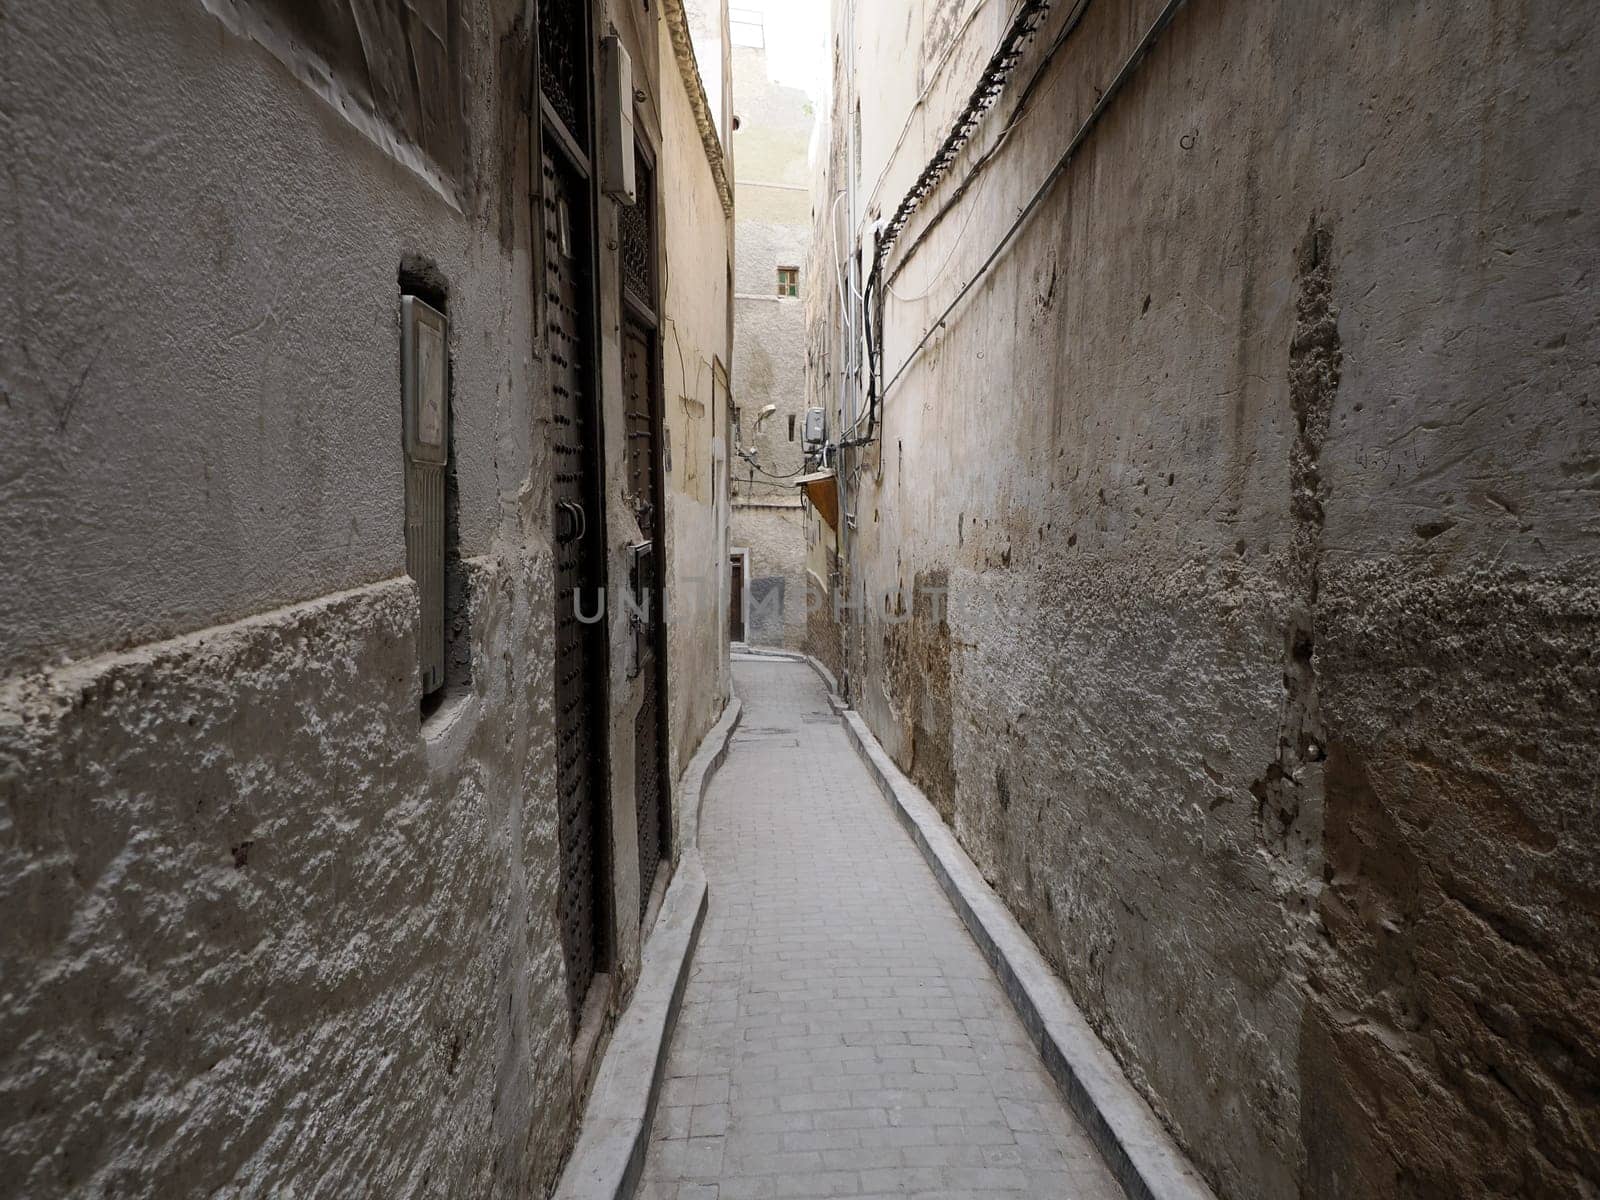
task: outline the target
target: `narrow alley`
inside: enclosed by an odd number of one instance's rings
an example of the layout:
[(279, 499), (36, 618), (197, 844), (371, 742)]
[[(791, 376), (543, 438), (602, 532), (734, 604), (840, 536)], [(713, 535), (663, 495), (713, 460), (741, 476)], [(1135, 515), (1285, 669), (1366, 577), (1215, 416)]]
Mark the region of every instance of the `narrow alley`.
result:
[(898, 1195), (1022, 1195), (1107, 1200), (1122, 1194), (1059, 1097), (988, 966), (846, 739), (817, 674), (802, 661), (736, 657), (733, 678), (745, 712), (727, 759), (703, 798), (700, 841), (710, 888), (710, 904), (670, 1054), (640, 1194), (650, 1200), (753, 1200), (760, 1197)]
[(0, 0), (0, 760), (0, 1200), (751, 1200), (883, 1196), (1138, 1200), (1600, 1200), (1600, 1), (1533, 0)]

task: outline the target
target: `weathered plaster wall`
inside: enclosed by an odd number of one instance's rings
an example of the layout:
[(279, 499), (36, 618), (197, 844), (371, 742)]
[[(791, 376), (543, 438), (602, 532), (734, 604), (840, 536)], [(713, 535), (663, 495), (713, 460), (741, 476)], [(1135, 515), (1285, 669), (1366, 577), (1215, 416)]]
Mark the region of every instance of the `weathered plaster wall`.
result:
[[(448, 171), (364, 112), (331, 105), (340, 86), (288, 52), (250, 6), (140, 5), (129, 11), (23, 3), (4, 12), (5, 208), (15, 236), (3, 348), (4, 572), (11, 580), (0, 703), (0, 1023), (0, 1179), (26, 1196), (267, 1194), (540, 1195), (555, 1176), (574, 1115), (563, 971), (554, 921), (556, 859), (550, 731), (550, 596), (539, 369), (521, 349), (531, 326), (526, 204), (510, 181), (527, 177), (519, 84), (530, 50), (518, 5), (452, 5), (469, 152)], [(404, 571), (397, 314), (401, 263), (426, 260), (451, 291), (454, 459), (473, 669), (472, 691), (421, 728), (415, 661), (416, 594)]]
[[(281, 63), (194, 4), (99, 11), (20, 2), (6, 7), (4, 91), (11, 285), (2, 300), (9, 332), (0, 348), (7, 455), (4, 569), (17, 602), (4, 606), (0, 665), (15, 670), (50, 656), (118, 648), (403, 572), (402, 478), (395, 411), (397, 273), (404, 255), (423, 254), (455, 285), (451, 315), (460, 326), (499, 330), (511, 321), (522, 283), (514, 277), (493, 204), (499, 139), (511, 135), (482, 87), (471, 95), (479, 153), (459, 199), (446, 198), (297, 83)], [(496, 438), (526, 464), (532, 429), (491, 425), (504, 370), (486, 355), (456, 354), (462, 546), (473, 553), (487, 549), (516, 481), (496, 476)], [(473, 52), (494, 61), (486, 27)]]
[[(880, 443), (860, 460), (844, 642), (855, 702), (893, 753), (928, 790), (1139, 1085), (1224, 1196), (1590, 1196), (1600, 1184), (1599, 804), (1592, 770), (1600, 692), (1600, 431), (1593, 402), (1600, 334), (1588, 283), (1600, 261), (1593, 127), (1600, 38), (1592, 6), (1558, 0), (1445, 12), (1373, 3), (1261, 7), (1222, 0), (1189, 4), (1022, 234), (886, 398)], [(890, 375), (1003, 234), (1160, 7), (1094, 3), (1043, 79), (1034, 112), (899, 278), (884, 314)], [(862, 4), (857, 35), (872, 83), (863, 112), (863, 191), (869, 194), (924, 79), (903, 48), (937, 62), (930, 14)], [(1000, 8), (977, 18), (892, 163), (868, 222), (897, 203), (997, 39)], [(1007, 120), (1015, 85), (952, 174), (959, 180)], [(1024, 81), (1058, 26), (1056, 14), (1018, 70)], [(925, 600), (948, 586), (948, 613)]]
[[(115, 10), (19, 2), (0, 11), (0, 118), (12, 281), (0, 303), (11, 336), (0, 341), (0, 569), (12, 582), (0, 637), (0, 1192), (23, 1195), (545, 1195), (561, 1167), (580, 1100), (555, 911), (559, 860), (555, 814), (548, 404), (530, 217), (531, 10), (499, 0), (441, 3), (404, 26), (418, 56), (445, 49), (459, 97), (427, 91), (419, 111), (459, 102), (460, 154), (436, 152), (438, 125), (420, 142), (362, 87), (308, 54), (283, 21), (348, 15), (346, 8), (219, 0)], [(422, 723), (415, 662), (416, 593), (405, 571), (398, 309), (403, 264), (449, 286), (453, 457), (471, 686)], [(613, 1012), (636, 975), (639, 936), (631, 764), (636, 692), (617, 686), (612, 807), (612, 913), (621, 915), (607, 986)], [(727, 678), (714, 627), (676, 640), (694, 670), (676, 677), (674, 754), (682, 760), (719, 706)], [(719, 558), (727, 534), (715, 506), (674, 506), (669, 574)], [(615, 474), (608, 494), (613, 581), (632, 533)], [(653, 14), (648, 44), (633, 42), (640, 86), (663, 93)], [(612, 623), (613, 678), (624, 681), (632, 637)], [(615, 358), (607, 364), (606, 429), (621, 428)], [(603, 255), (602, 290), (615, 331), (616, 259)], [(726, 350), (726, 302), (699, 337)], [(723, 246), (714, 228), (690, 252)]]
[[(848, 135), (851, 100), (845, 31), (848, 27), (846, 0), (834, 0), (831, 6), (830, 78), (833, 82), (828, 104), (818, 110), (817, 153), (811, 171), (812, 234), (806, 258), (806, 278), (816, 284), (805, 289), (805, 407), (824, 410), (828, 442), (837, 442), (841, 428), (844, 389), (851, 381), (848, 366), (849, 339), (843, 327), (840, 297), (846, 267), (843, 248), (848, 245), (850, 164)], [(826, 665), (845, 692), (849, 691), (844, 642), (851, 612), (842, 606), (848, 597), (840, 553), (848, 554), (848, 532), (831, 527), (816, 508), (803, 499), (802, 521), (806, 542), (807, 589), (817, 596), (807, 610), (805, 634), (800, 648)]]
[(843, 666), (841, 612), (835, 612), (836, 587), (840, 576), (837, 538), (833, 529), (815, 508), (807, 504), (802, 507), (801, 521), (806, 550), (804, 567), (807, 602), (804, 627), (798, 648), (820, 661), (839, 679)]
[[(732, 230), (702, 145), (684, 80), (668, 39), (661, 38), (663, 114), (661, 163), (674, 202), (665, 207), (663, 231), (667, 252), (664, 274), (664, 395), (666, 434), (670, 447), (666, 485), (673, 574), (668, 593), (669, 654), (677, 687), (671, 714), (674, 779), (716, 719), (730, 693), (727, 614), (729, 501), (727, 479), (728, 408), (725, 388), (718, 385), (719, 363), (724, 376), (732, 356), (730, 325)], [(723, 5), (717, 25), (725, 44), (726, 13)]]
[(0, 1137), (0, 1190), (13, 1196), (179, 1196), (225, 1194), (543, 1195), (560, 1163), (572, 1114), (564, 969), (554, 917), (556, 834), (549, 728), (550, 660), (520, 651), (548, 625), (548, 558), (473, 560), (473, 620), (481, 628), (475, 676), (484, 682), (446, 731), (420, 738), (415, 700), (415, 590), (407, 579), (391, 581), (124, 653), (12, 679), (0, 696), (4, 841), (0, 869), (4, 1137)]

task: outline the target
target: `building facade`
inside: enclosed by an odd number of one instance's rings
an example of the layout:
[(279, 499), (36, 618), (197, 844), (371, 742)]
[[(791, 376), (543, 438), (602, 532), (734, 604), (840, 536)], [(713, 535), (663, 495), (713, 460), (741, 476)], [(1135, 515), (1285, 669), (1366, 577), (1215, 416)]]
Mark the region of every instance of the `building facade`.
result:
[(793, 479), (805, 472), (805, 298), (814, 284), (807, 272), (812, 221), (808, 156), (815, 122), (814, 106), (803, 90), (774, 82), (769, 68), (764, 29), (757, 13), (736, 26), (734, 53), (734, 104), (740, 127), (734, 137), (738, 205), (735, 238), (735, 391), (739, 414), (731, 538), (739, 582), (733, 632), (752, 644), (797, 647), (803, 643), (807, 594), (801, 500)]
[(809, 343), (811, 403), (827, 405), (842, 509), (836, 530), (811, 511), (807, 545), (836, 607), (813, 621), (811, 648), (833, 666), (875, 734), (932, 799), (1162, 1118), (1223, 1197), (1587, 1197), (1600, 1179), (1596, 1117), (1600, 814), (1592, 771), (1600, 639), (1596, 275), (1600, 265), (1594, 77), (1600, 73), (1600, 13), (1572, 0), (1451, 9), (1380, 3), (870, 3), (836, 0), (833, 101), (819, 187), (812, 276)]
[(233, 1195), (544, 1196), (556, 1180), (608, 1027), (632, 990), (651, 907), (673, 866), (673, 781), (728, 699), (726, 627), (732, 192), (679, 0), (540, 5), (487, 0), (365, 5), (243, 0), (68, 7), (26, 0), (5, 7), (1, 127), (12, 269), (0, 355), (5, 606), (0, 624), (0, 1192), (31, 1197)]

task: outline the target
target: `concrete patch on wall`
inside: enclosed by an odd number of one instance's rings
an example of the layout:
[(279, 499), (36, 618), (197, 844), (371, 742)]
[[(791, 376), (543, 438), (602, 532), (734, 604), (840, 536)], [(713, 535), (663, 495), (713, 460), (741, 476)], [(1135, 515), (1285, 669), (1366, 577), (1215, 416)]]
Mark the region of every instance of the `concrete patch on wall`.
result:
[(1594, 714), (1600, 710), (1600, 595), (1594, 575), (1483, 569), (1443, 576), (1426, 560), (1411, 564), (1347, 564), (1325, 571), (1319, 645), (1327, 726), (1327, 886), (1318, 906), (1322, 927), (1300, 1043), (1309, 1196), (1395, 1198), (1423, 1195), (1589, 1197), (1600, 1174), (1600, 1056), (1591, 1038), (1600, 1008), (1593, 949), (1600, 944), (1600, 888), (1592, 850), (1600, 841), (1600, 806), (1593, 765)]

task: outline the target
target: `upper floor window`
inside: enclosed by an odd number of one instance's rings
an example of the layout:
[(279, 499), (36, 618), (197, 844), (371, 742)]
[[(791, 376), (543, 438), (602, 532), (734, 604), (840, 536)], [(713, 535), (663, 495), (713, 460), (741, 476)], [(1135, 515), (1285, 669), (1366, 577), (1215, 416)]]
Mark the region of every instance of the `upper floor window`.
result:
[(777, 270), (777, 294), (781, 297), (799, 297), (799, 268), (779, 266)]

